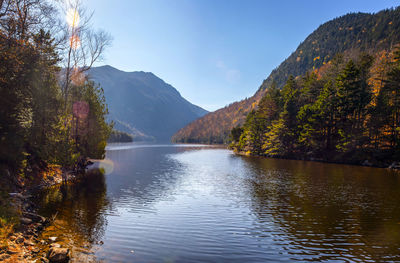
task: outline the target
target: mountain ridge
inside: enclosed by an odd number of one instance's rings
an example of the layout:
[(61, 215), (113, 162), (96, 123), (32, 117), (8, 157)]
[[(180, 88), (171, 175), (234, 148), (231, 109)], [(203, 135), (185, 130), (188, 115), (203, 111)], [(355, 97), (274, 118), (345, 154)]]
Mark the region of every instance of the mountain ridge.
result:
[(196, 120), (178, 131), (172, 138), (172, 142), (209, 143), (226, 143), (231, 129), (244, 123), (247, 115), (250, 111), (256, 108), (266, 89), (274, 83), (280, 88), (282, 87), (290, 75), (298, 76), (304, 74), (308, 71), (319, 68), (330, 61), (337, 53), (360, 51), (370, 52), (383, 49), (388, 49), (393, 45), (400, 42), (400, 7), (386, 9), (376, 13), (351, 13), (333, 19), (322, 24), (302, 41), (299, 45), (278, 67), (274, 69), (262, 83), (256, 92), (252, 97), (236, 102)]
[(138, 71), (128, 72), (120, 70), (109, 65), (91, 68), (88, 73), (88, 78), (101, 85), (109, 108), (109, 118), (115, 122), (116, 129), (133, 134), (136, 140), (155, 140), (161, 142), (170, 141), (170, 137), (180, 128), (192, 121), (204, 115), (207, 111), (198, 106), (191, 103), (181, 96), (178, 90), (151, 72)]

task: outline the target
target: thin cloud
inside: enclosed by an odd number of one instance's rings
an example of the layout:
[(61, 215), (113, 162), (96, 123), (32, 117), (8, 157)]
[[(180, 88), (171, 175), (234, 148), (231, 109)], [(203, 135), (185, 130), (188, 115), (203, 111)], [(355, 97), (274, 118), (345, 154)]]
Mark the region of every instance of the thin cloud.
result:
[(222, 60), (218, 60), (216, 63), (216, 67), (221, 71), (222, 71), (225, 76), (225, 79), (230, 83), (235, 83), (239, 82), (241, 75), (240, 71), (236, 69), (228, 67)]

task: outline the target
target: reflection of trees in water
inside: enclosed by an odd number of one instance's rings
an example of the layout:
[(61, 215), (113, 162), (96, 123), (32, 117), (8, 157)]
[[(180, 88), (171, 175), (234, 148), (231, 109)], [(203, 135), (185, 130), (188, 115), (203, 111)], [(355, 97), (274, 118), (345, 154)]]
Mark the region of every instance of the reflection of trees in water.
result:
[(100, 240), (104, 234), (106, 223), (105, 209), (109, 208), (109, 203), (106, 196), (106, 187), (104, 175), (99, 170), (91, 170), (77, 183), (69, 185), (65, 187), (51, 189), (42, 195), (42, 211), (40, 211), (43, 215), (50, 216), (57, 214), (54, 227), (48, 229), (56, 229), (58, 228), (65, 232), (59, 234), (71, 235), (74, 241), (88, 243), (86, 242), (94, 243)]
[(253, 201), (252, 208), (257, 216), (261, 234), (263, 230), (263, 224), (270, 222), (271, 216), (288, 237), (287, 248), (303, 260), (322, 260), (344, 258), (351, 258), (365, 261), (369, 259), (374, 261), (391, 260), (400, 260), (399, 248), (400, 244), (400, 194), (398, 190), (400, 186), (400, 178), (387, 170), (362, 167), (295, 161), (253, 158), (245, 158), (246, 162), (255, 173), (251, 185), (253, 189)]

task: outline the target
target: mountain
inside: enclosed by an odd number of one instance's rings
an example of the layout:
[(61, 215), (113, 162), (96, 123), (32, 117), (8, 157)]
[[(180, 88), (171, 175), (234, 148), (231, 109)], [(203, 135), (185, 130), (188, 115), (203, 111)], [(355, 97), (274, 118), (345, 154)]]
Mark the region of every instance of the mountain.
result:
[(95, 82), (100, 84), (104, 91), (110, 114), (110, 119), (115, 122), (115, 128), (132, 134), (136, 140), (155, 140), (159, 142), (169, 142), (171, 137), (175, 132), (189, 123), (207, 113), (207, 111), (197, 106), (192, 104), (182, 97), (176, 89), (162, 80), (152, 73), (148, 72), (125, 72), (109, 66), (93, 67), (88, 73), (89, 78)]
[(251, 97), (241, 101), (233, 103), (225, 107), (196, 120), (180, 130), (173, 136), (172, 141), (179, 142), (222, 143), (227, 142), (230, 131), (233, 127), (243, 124), (249, 112), (253, 109), (257, 107), (258, 103), (263, 96), (267, 88), (274, 83), (280, 88), (283, 86), (290, 75), (297, 76), (304, 74), (308, 71), (319, 68), (330, 61), (337, 53), (366, 52), (373, 52), (385, 49), (389, 49), (396, 44), (400, 42), (400, 8), (398, 8), (384, 10), (374, 14), (362, 13), (352, 13), (334, 19), (322, 25), (307, 37), (290, 56), (275, 69), (271, 73), (263, 82), (255, 94)]

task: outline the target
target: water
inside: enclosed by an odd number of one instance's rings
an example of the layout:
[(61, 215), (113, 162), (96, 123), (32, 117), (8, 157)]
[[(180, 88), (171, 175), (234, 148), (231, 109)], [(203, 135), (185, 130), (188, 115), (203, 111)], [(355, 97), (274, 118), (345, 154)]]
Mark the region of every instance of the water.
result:
[(226, 149), (202, 146), (165, 145), (153, 146), (127, 144), (108, 146), (107, 159), (99, 165), (106, 171), (105, 175), (94, 173), (86, 180), (64, 192), (57, 190), (50, 191), (42, 196), (43, 208), (42, 213), (48, 216), (57, 214), (55, 222), (43, 233), (43, 238), (54, 235), (59, 237), (61, 243), (73, 248), (75, 261), (133, 262), (285, 262), (302, 261), (357, 262), (400, 261), (400, 175), (385, 169), (285, 160), (236, 156)]

